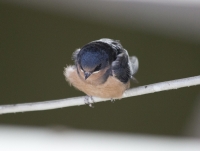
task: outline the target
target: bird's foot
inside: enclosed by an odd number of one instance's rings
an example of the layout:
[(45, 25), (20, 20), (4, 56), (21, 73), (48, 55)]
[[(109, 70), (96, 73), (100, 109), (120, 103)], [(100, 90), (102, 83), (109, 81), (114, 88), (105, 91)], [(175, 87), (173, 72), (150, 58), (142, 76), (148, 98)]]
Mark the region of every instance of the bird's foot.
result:
[(88, 106), (94, 108), (93, 104), (95, 103), (93, 97), (91, 96), (85, 96), (84, 102), (86, 102), (84, 103), (90, 105)]
[(111, 98), (111, 102), (114, 103), (115, 101), (115, 99)]

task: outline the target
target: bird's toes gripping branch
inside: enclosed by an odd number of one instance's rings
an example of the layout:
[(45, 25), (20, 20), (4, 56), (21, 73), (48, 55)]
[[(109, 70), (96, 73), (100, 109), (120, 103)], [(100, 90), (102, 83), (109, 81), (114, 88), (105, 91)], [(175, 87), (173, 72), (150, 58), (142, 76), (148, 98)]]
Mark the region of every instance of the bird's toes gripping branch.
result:
[(94, 108), (93, 104), (95, 103), (95, 102), (92, 96), (85, 96), (84, 100), (85, 104), (86, 104), (90, 105), (88, 106)]

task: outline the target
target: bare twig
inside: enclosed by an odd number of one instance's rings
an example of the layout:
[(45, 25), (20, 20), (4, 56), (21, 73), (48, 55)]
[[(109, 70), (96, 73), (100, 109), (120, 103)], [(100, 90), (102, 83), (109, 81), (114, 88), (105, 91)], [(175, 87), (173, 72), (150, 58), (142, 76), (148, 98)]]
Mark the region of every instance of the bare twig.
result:
[[(40, 102), (28, 103), (18, 104), (4, 105), (0, 106), (0, 114), (11, 113), (22, 112), (31, 111), (46, 110), (60, 108), (74, 106), (78, 106), (83, 105), (85, 104), (84, 99), (84, 97), (73, 97), (75, 98), (71, 98), (55, 100)], [(191, 86), (200, 85), (200, 76), (197, 76), (193, 77), (175, 80), (163, 82), (138, 87), (127, 90), (123, 95), (123, 99), (124, 98), (135, 96), (152, 93), (168, 90), (181, 88), (183, 87), (187, 87)], [(109, 99), (105, 99), (94, 97), (93, 98), (95, 102), (100, 102), (108, 100), (110, 100), (110, 97)]]

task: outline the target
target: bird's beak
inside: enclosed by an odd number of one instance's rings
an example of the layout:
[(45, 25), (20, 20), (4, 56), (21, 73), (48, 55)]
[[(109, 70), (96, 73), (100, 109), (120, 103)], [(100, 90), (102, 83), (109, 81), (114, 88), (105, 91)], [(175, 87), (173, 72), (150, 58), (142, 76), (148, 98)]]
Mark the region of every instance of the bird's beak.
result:
[(84, 72), (85, 77), (85, 81), (91, 74), (90, 72)]

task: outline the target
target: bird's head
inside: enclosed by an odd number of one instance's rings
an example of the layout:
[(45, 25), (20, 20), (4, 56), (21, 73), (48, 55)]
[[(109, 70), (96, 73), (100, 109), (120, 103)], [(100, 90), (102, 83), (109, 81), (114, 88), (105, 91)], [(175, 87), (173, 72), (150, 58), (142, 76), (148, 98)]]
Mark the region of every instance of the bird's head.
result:
[(109, 68), (112, 60), (112, 56), (109, 55), (112, 55), (109, 50), (107, 45), (100, 43), (90, 43), (81, 48), (81, 49), (77, 57), (78, 62), (78, 70), (80, 74), (85, 80), (90, 80), (88, 81), (100, 79), (105, 73)]

